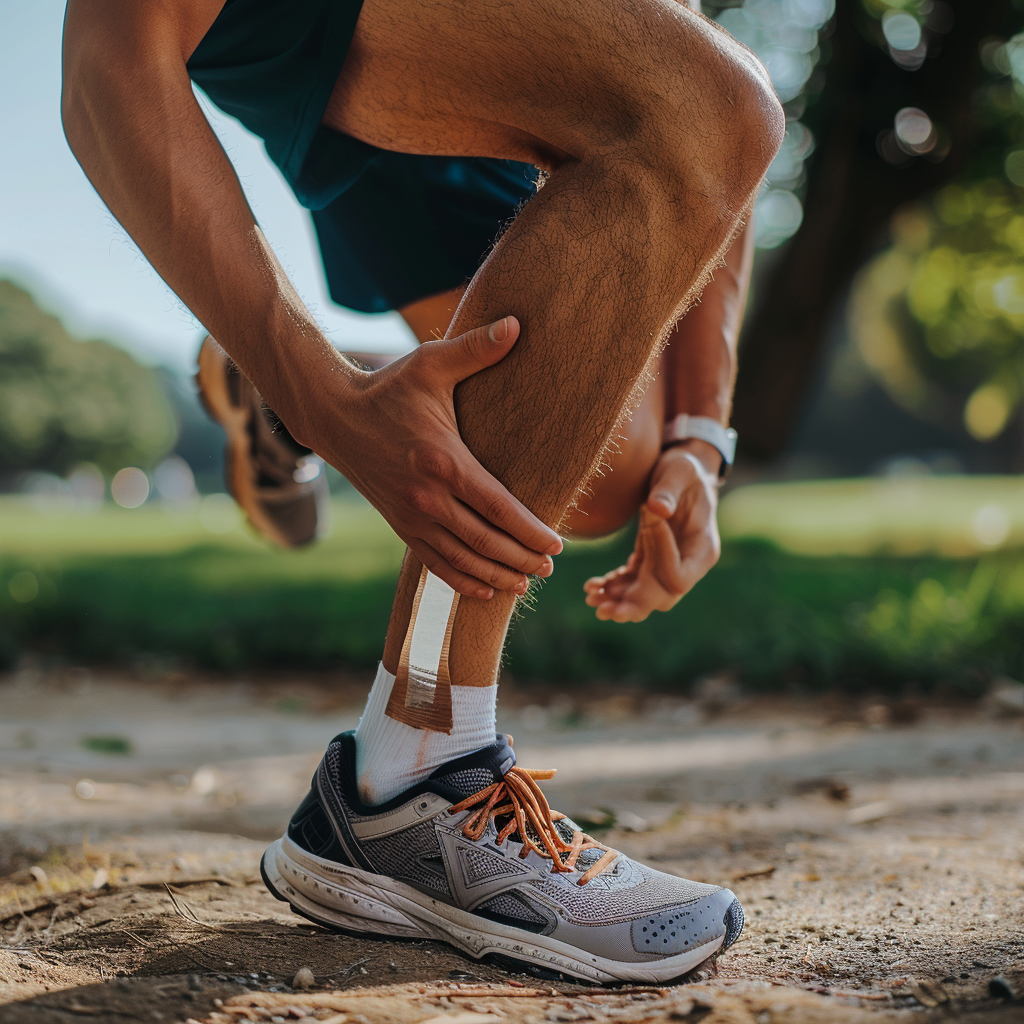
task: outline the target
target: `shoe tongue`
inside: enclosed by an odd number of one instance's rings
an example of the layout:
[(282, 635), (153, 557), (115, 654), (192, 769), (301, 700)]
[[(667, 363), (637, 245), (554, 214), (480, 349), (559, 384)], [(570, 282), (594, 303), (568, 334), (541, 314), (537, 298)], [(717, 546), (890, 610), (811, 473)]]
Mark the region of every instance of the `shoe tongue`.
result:
[(515, 763), (515, 755), (505, 736), (499, 733), (494, 744), (448, 762), (437, 769), (430, 775), (430, 779), (441, 783), (467, 796), (473, 795), (488, 786), (501, 780), (504, 775)]

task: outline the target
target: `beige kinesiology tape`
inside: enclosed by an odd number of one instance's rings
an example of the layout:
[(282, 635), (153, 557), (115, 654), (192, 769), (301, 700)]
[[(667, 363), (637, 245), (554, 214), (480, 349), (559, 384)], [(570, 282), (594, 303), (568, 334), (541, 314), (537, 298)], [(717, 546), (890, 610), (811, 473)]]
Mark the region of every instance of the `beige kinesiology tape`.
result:
[(451, 688), (448, 664), (450, 642), (460, 594), (424, 567), (421, 573), (403, 646), (396, 678), (386, 711), (388, 717), (415, 728), (450, 734), (453, 726)]

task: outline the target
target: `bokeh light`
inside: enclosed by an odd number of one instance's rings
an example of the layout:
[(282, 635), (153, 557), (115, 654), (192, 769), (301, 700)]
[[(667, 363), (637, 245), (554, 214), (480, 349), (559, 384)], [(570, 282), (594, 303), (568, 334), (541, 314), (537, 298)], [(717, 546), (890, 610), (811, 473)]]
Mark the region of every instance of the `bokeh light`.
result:
[(974, 391), (966, 403), (964, 410), (964, 425), (975, 440), (988, 441), (1000, 435), (1005, 428), (1014, 409), (1015, 403), (1005, 388), (997, 384), (985, 384)]
[(917, 107), (905, 107), (898, 111), (894, 119), (894, 129), (896, 140), (903, 149), (913, 154), (921, 154), (929, 152), (934, 148), (937, 138), (935, 128), (927, 113)]
[(915, 17), (904, 11), (890, 11), (885, 13), (882, 20), (882, 28), (886, 41), (894, 50), (911, 51), (915, 50), (921, 42), (922, 38), (921, 26)]
[(172, 455), (160, 463), (155, 470), (153, 476), (154, 487), (158, 496), (165, 501), (173, 503), (187, 502), (196, 496), (196, 486), (193, 472), (187, 461), (178, 455)]
[(34, 600), (39, 592), (39, 586), (37, 578), (34, 574), (25, 569), (14, 574), (8, 582), (8, 589), (13, 600), (19, 603), (28, 603)]
[(802, 220), (803, 210), (800, 201), (792, 191), (778, 189), (769, 189), (761, 198), (758, 204), (755, 226), (755, 243), (759, 248), (768, 249), (773, 248), (793, 235), (799, 227)]
[(721, 12), (717, 20), (735, 37), (753, 50), (765, 64), (779, 98), (787, 107), (787, 133), (781, 149), (767, 175), (769, 187), (760, 197), (756, 209), (756, 247), (763, 249), (774, 248), (786, 241), (799, 227), (802, 220), (802, 206), (799, 194), (804, 182), (804, 163), (814, 149), (813, 135), (799, 120), (805, 93), (820, 57), (819, 37), (822, 29), (835, 14), (834, 0), (749, 0), (741, 7), (732, 7)]
[(1005, 507), (997, 504), (990, 504), (982, 507), (976, 512), (972, 520), (972, 531), (976, 540), (982, 547), (993, 548), (1001, 546), (1008, 538), (1011, 531), (1011, 519)]
[(144, 471), (136, 467), (125, 467), (117, 472), (111, 482), (111, 495), (114, 501), (122, 507), (130, 509), (141, 506), (147, 499), (150, 493), (150, 481)]
[(67, 476), (67, 482), (71, 492), (72, 501), (75, 508), (82, 511), (92, 511), (98, 509), (102, 506), (105, 495), (106, 484), (102, 471), (94, 464), (90, 462), (84, 462), (76, 465)]

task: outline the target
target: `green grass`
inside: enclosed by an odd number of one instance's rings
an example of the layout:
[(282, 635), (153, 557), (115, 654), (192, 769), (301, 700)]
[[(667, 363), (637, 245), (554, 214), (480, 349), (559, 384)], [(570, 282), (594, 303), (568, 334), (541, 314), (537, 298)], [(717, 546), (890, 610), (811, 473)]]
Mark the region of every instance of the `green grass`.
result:
[(723, 535), (733, 538), (756, 537), (767, 539), (794, 553), (823, 555), (887, 553), (902, 554), (938, 553), (955, 557), (970, 556), (1002, 546), (1024, 546), (1024, 477), (970, 477), (950, 475), (882, 479), (874, 478), (758, 485), (739, 488), (726, 496), (719, 516)]
[[(763, 535), (727, 538), (720, 564), (673, 612), (636, 625), (600, 624), (582, 601), (582, 581), (622, 562), (631, 546), (627, 535), (602, 544), (571, 544), (512, 633), (507, 666), (518, 678), (565, 683), (597, 679), (678, 688), (707, 672), (733, 668), (750, 687), (833, 686), (868, 688), (915, 683), (977, 690), (994, 674), (1024, 672), (1024, 555), (1016, 547), (955, 557), (924, 551), (936, 518), (934, 493), (917, 514), (922, 524), (916, 554), (802, 555), (778, 547), (790, 529), (836, 502), (837, 485), (793, 485), (789, 515), (778, 489), (749, 488), (730, 497), (756, 527), (756, 503), (744, 494), (762, 492)], [(198, 666), (223, 669), (371, 667), (380, 654), (402, 548), (376, 514), (358, 502), (336, 502), (332, 537), (303, 552), (282, 552), (265, 547), (240, 526), (220, 535), (207, 531), (197, 511), (171, 513), (156, 505), (130, 511), (107, 507), (93, 515), (43, 514), (11, 499), (0, 501), (0, 660), (12, 666), (24, 652), (73, 662)], [(850, 511), (859, 499), (867, 509), (878, 500), (869, 481), (848, 490), (832, 541), (833, 550), (863, 546), (865, 516)], [(956, 507), (974, 509), (1010, 499), (982, 487)], [(904, 509), (897, 526), (907, 537), (914, 511)], [(873, 547), (898, 551), (890, 536)]]

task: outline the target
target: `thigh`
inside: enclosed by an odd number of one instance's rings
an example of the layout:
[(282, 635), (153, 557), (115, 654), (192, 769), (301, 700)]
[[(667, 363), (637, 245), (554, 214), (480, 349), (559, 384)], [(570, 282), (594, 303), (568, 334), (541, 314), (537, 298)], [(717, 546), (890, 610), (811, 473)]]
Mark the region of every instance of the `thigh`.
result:
[(326, 125), (382, 148), (412, 153), (485, 156), (523, 160), (546, 168), (620, 148), (641, 132), (653, 133), (651, 114), (659, 132), (685, 134), (687, 113), (708, 100), (707, 90), (714, 87), (717, 57), (732, 45), (720, 30), (676, 0), (514, 0), (365, 0), (347, 58), (323, 119)]

